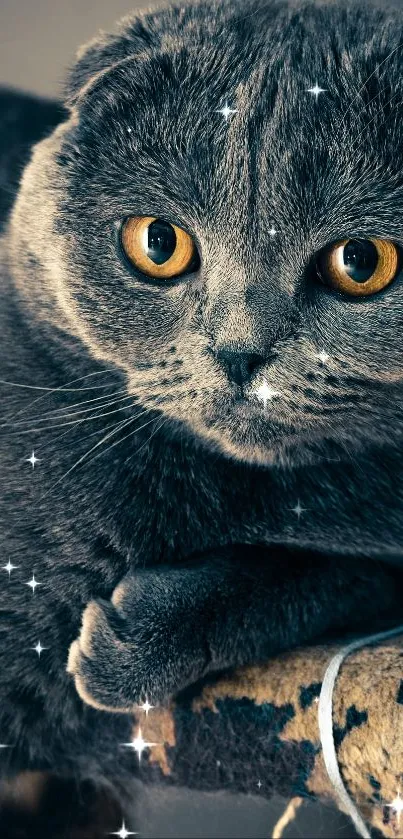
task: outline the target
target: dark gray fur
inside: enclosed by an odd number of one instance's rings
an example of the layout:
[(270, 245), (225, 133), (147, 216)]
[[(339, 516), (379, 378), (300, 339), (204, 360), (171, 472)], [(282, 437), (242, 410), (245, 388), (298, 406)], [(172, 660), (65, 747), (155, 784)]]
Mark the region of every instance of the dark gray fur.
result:
[[(212, 671), (256, 661), (337, 630), (372, 625), (383, 616), (401, 622), (402, 504), (402, 366), (403, 284), (400, 276), (387, 291), (363, 300), (346, 299), (322, 286), (314, 270), (315, 255), (330, 241), (353, 236), (390, 237), (403, 247), (403, 46), (402, 14), (343, 3), (220, 2), (140, 14), (124, 23), (118, 35), (102, 37), (82, 52), (65, 88), (69, 117), (33, 151), (2, 241), (1, 374), (1, 555), (19, 568), (1, 578), (0, 741), (13, 747), (0, 752), (1, 773), (57, 766), (60, 771), (113, 780), (133, 771), (137, 758), (118, 745), (130, 737), (131, 717), (97, 709), (130, 709), (141, 699), (159, 702)], [(119, 248), (119, 224), (126, 215), (158, 215), (183, 227), (195, 237), (202, 257), (201, 271), (165, 288), (145, 281), (124, 261)], [(264, 360), (244, 393), (249, 394), (265, 377), (283, 396), (247, 415), (237, 408), (238, 390), (216, 357), (222, 348), (253, 351)], [(226, 101), (238, 111), (227, 122), (216, 112)], [(326, 90), (317, 103), (306, 90), (317, 82)], [(292, 509), (299, 498), (306, 511), (299, 521)], [(33, 572), (40, 584), (34, 595), (26, 584)], [(80, 632), (81, 615), (91, 600), (82, 634), (69, 653)], [(39, 639), (46, 649), (39, 660), (32, 648)], [(33, 450), (40, 461), (33, 471), (27, 460)], [(330, 354), (325, 366), (316, 357), (321, 348)], [(109, 405), (121, 390), (131, 398)], [(116, 422), (136, 419), (119, 431)]]

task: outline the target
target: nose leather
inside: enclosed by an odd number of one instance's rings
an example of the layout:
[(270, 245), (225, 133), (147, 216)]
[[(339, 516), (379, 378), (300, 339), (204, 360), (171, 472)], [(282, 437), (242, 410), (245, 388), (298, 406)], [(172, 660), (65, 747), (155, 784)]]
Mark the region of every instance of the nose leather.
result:
[(216, 352), (217, 359), (223, 367), (229, 379), (241, 387), (248, 382), (257, 368), (265, 363), (265, 358), (260, 354), (246, 350), (221, 349)]

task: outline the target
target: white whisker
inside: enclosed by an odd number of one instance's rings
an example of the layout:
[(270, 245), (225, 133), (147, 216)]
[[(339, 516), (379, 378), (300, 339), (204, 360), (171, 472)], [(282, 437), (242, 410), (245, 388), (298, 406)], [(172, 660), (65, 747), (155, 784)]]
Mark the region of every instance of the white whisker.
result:
[[(91, 459), (90, 463), (93, 463), (97, 458), (102, 456), (111, 449), (115, 446), (126, 440), (130, 437), (137, 433), (148, 425), (158, 420), (158, 417), (157, 417), (144, 424), (139, 428), (134, 429), (127, 435), (120, 440), (116, 441), (110, 446), (105, 450), (104, 450)], [(147, 439), (133, 455), (137, 455), (149, 442), (157, 431), (167, 422), (169, 418), (165, 417), (158, 427), (152, 433)]]
[[(128, 399), (132, 400), (132, 404), (134, 404), (132, 395), (127, 394), (127, 395), (118, 399), (111, 400), (109, 403), (98, 405), (79, 411), (57, 415), (53, 417), (55, 421), (90, 413), (103, 408), (107, 408), (123, 402)], [(9, 423), (13, 429), (17, 429), (16, 433), (29, 422), (35, 422), (39, 423), (49, 421), (52, 417), (48, 415), (44, 415), (43, 417), (35, 418), (28, 418), (28, 419), (18, 423)], [(69, 424), (71, 424), (66, 422), (47, 426), (41, 426), (41, 429), (32, 429), (35, 430), (49, 430)], [(29, 433), (29, 428), (28, 431), (22, 429), (21, 433)], [(91, 420), (91, 415), (86, 419)], [(100, 416), (105, 416), (108, 414), (101, 414)], [(95, 418), (98, 415), (93, 413)], [(121, 406), (122, 409), (125, 406)]]
[(45, 427), (36, 427), (28, 429), (19, 429), (14, 432), (10, 432), (10, 436), (14, 436), (37, 433), (37, 432), (52, 431), (53, 429), (62, 428), (68, 426), (77, 426), (83, 423), (89, 422), (121, 412), (125, 407), (130, 408), (134, 403), (125, 406), (121, 406), (113, 410), (76, 420), (72, 420), (64, 423), (57, 423), (51, 426)]
[[(116, 426), (116, 421), (115, 421), (95, 431), (90, 434), (83, 437), (78, 440), (69, 441), (65, 444), (71, 449), (72, 444), (77, 445), (95, 436), (105, 432), (112, 428)], [(52, 442), (53, 443), (66, 437), (72, 430), (70, 427), (67, 431), (55, 438)], [(40, 447), (39, 443), (36, 448), (39, 449)]]
[(399, 49), (403, 47), (403, 42), (400, 42), (382, 61), (380, 64), (378, 64), (372, 72), (366, 79), (356, 94), (350, 102), (344, 114), (341, 119), (341, 123), (339, 127), (339, 130), (344, 126), (346, 117), (354, 103), (358, 99), (368, 83), (376, 73)]
[[(403, 94), (400, 90), (392, 96), (382, 107), (378, 109), (375, 115), (367, 123), (362, 130), (354, 140), (352, 145), (350, 148), (350, 153), (355, 153), (359, 147), (359, 141), (363, 135), (369, 127), (376, 119), (383, 110), (398, 96)], [(382, 125), (386, 121), (387, 117), (385, 116)]]
[(135, 421), (135, 417), (131, 417), (128, 419), (124, 420), (117, 424), (113, 430), (99, 441), (88, 451), (81, 456), (78, 461), (75, 462), (61, 478), (57, 480), (55, 484), (50, 489), (40, 500), (43, 501), (56, 486), (58, 485), (74, 470), (97, 448), (105, 442), (114, 434), (134, 421)]
[[(117, 423), (112, 423), (107, 426), (98, 429), (85, 437), (77, 441), (75, 440), (73, 441), (74, 445), (78, 445), (81, 442), (97, 434), (102, 433), (110, 428), (114, 427)], [(64, 437), (73, 430), (71, 427), (68, 430), (55, 438), (52, 439), (52, 445), (56, 442)], [(138, 419), (148, 413), (149, 413), (149, 409), (144, 409), (133, 417), (133, 419)], [(69, 424), (77, 426), (86, 421), (87, 420), (80, 420), (75, 423)], [(41, 444), (39, 443), (35, 448), (39, 449)], [(99, 417), (95, 416), (93, 419), (97, 419)], [(111, 414), (116, 412), (111, 411)], [(122, 408), (118, 409), (122, 411)]]
[(5, 421), (8, 422), (14, 419), (14, 418), (30, 408), (39, 401), (47, 397), (52, 393), (65, 392), (70, 392), (87, 391), (95, 389), (101, 389), (106, 387), (110, 387), (113, 385), (103, 385), (93, 386), (86, 388), (70, 388), (69, 386), (77, 382), (85, 380), (93, 376), (116, 372), (113, 368), (112, 370), (96, 371), (74, 379), (70, 381), (65, 385), (54, 388), (49, 388), (36, 386), (32, 386), (21, 383), (15, 383), (0, 379), (0, 384), (11, 385), (17, 387), (46, 391), (45, 393), (35, 399), (27, 406), (25, 406), (13, 414)]
[[(79, 407), (93, 403), (100, 403), (111, 398), (111, 393), (102, 396), (96, 397), (92, 399), (80, 401), (75, 403), (53, 409), (42, 416), (49, 416), (54, 413), (61, 412), (67, 410), (71, 410), (72, 408)], [(127, 389), (122, 390), (118, 391), (113, 396), (118, 396), (122, 394), (127, 394)], [(93, 407), (102, 407), (102, 404), (98, 406), (96, 405)]]

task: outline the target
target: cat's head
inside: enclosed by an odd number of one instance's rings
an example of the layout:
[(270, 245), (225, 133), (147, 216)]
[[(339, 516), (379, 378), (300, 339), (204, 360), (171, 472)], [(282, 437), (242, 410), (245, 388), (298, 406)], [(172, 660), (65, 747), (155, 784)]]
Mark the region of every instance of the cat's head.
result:
[(403, 54), (401, 17), (346, 5), (269, 2), (220, 2), (165, 9), (126, 20), (118, 34), (98, 39), (82, 52), (67, 84), (71, 118), (38, 147), (23, 180), (11, 227), (13, 257), (21, 283), (42, 301), (42, 316), (63, 318), (63, 327), (80, 335), (93, 354), (126, 370), (129, 391), (148, 409), (154, 409), (227, 454), (249, 462), (293, 464), (401, 439), (403, 282), (400, 272), (400, 248), (403, 244)]

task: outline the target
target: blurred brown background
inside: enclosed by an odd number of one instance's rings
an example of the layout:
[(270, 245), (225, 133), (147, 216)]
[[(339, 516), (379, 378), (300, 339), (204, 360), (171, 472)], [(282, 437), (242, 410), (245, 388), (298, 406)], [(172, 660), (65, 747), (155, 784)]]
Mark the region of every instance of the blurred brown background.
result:
[(19, 87), (49, 96), (56, 96), (67, 65), (73, 61), (77, 47), (94, 36), (99, 29), (110, 29), (120, 17), (143, 5), (134, 0), (0, 0), (0, 83)]
[[(57, 96), (67, 66), (73, 62), (77, 47), (94, 36), (99, 29), (111, 29), (118, 18), (145, 5), (134, 0), (0, 0), (0, 84), (8, 85), (48, 96)], [(259, 795), (251, 779), (251, 796), (240, 796), (197, 794), (189, 791), (148, 789), (136, 794), (137, 802), (132, 825), (126, 826), (140, 832), (140, 836), (152, 839), (211, 837), (255, 839), (271, 836), (273, 826), (284, 810), (287, 802), (279, 799), (270, 803), (264, 800), (264, 788)], [(295, 838), (350, 839), (356, 835), (352, 825), (334, 810), (306, 803), (295, 821), (284, 833), (285, 839)]]

